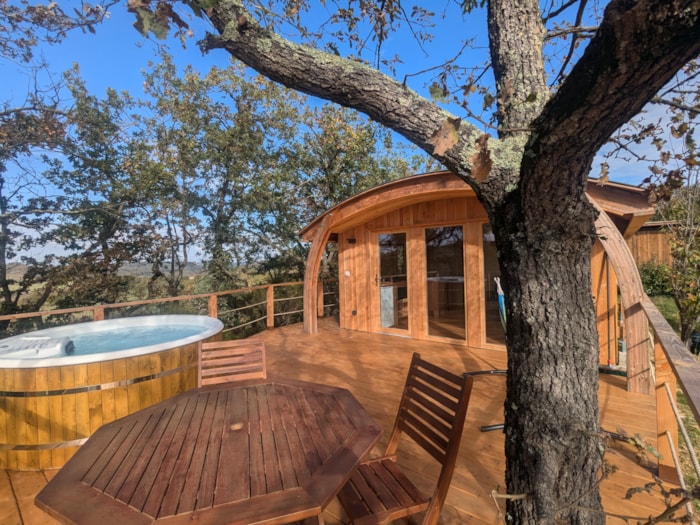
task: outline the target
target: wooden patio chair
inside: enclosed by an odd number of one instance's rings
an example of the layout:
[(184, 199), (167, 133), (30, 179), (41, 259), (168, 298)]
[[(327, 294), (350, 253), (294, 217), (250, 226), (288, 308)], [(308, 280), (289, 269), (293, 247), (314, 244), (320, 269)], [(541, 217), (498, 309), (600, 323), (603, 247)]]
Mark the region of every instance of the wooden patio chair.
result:
[(199, 373), (198, 386), (208, 385), (240, 380), (267, 377), (266, 366), (265, 346), (263, 341), (243, 339), (228, 341), (204, 342), (200, 343), (199, 352)]
[[(437, 523), (453, 476), (473, 382), (473, 378), (467, 375), (459, 376), (421, 359), (419, 353), (414, 353), (386, 453), (383, 457), (362, 462), (349, 481), (341, 490), (338, 497), (351, 523), (356, 525), (385, 524), (397, 519), (425, 511), (422, 525), (433, 525)], [(396, 454), (400, 439), (404, 433), (442, 465), (436, 486), (431, 496), (423, 494), (400, 469), (396, 461)]]

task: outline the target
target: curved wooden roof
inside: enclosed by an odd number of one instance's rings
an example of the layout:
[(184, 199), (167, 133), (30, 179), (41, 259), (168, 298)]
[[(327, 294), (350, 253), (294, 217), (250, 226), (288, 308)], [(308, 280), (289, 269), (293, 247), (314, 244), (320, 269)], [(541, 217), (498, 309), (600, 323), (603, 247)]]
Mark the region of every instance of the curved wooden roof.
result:
[[(475, 196), (475, 192), (466, 183), (449, 171), (440, 171), (406, 177), (377, 186), (356, 195), (329, 209), (300, 231), (300, 236), (306, 241), (312, 241), (321, 223), (329, 232), (337, 232), (349, 229), (391, 211), (420, 202), (450, 198)], [(647, 191), (636, 187), (615, 183), (600, 183), (591, 179), (586, 193), (611, 217), (626, 239), (632, 236), (654, 213), (653, 207), (649, 204)]]
[(320, 224), (330, 219), (328, 226), (330, 230), (336, 232), (348, 229), (365, 222), (390, 211), (420, 202), (465, 196), (475, 196), (474, 191), (463, 181), (449, 171), (442, 171), (410, 176), (392, 181), (376, 186), (354, 196), (329, 209), (300, 231), (300, 236), (307, 241), (311, 241)]

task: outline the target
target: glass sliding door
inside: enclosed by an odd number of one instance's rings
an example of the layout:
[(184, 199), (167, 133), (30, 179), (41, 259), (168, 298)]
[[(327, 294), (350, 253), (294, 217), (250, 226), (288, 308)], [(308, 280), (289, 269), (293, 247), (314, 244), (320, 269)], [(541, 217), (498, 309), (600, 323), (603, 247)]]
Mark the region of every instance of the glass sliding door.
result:
[(462, 226), (446, 226), (425, 229), (425, 242), (426, 250), (428, 335), (437, 336), (466, 340), (464, 265), (463, 232)]
[(378, 235), (379, 253), (379, 274), (376, 279), (379, 289), (380, 313), (380, 327), (385, 328), (408, 330), (408, 301), (406, 233), (383, 233)]
[(505, 344), (505, 330), (501, 318), (499, 307), (498, 289), (495, 279), (500, 277), (500, 271), (497, 258), (497, 253), (494, 236), (490, 224), (484, 224), (482, 228), (483, 240), (483, 267), (485, 299), (485, 339), (487, 343), (500, 344)]

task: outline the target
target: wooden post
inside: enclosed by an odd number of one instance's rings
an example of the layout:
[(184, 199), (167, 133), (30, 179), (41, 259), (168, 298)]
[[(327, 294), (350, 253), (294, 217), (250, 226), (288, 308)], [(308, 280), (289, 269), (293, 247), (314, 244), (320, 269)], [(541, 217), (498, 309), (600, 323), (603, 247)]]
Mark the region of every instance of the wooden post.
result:
[(324, 285), (323, 281), (319, 281), (318, 285), (317, 298), (317, 317), (324, 317)]
[(316, 334), (318, 330), (317, 318), (318, 304), (317, 306), (318, 294), (319, 274), (320, 264), (325, 248), (330, 236), (330, 231), (329, 226), (331, 222), (333, 214), (329, 213), (325, 219), (318, 227), (313, 239), (307, 260), (304, 279), (304, 292), (303, 296), (304, 308), (304, 333), (309, 334)]
[(661, 479), (678, 484), (679, 481), (666, 431), (670, 433), (676, 453), (678, 453), (678, 426), (666, 387), (667, 384), (675, 403), (677, 385), (675, 376), (661, 344), (655, 336), (654, 341), (656, 377), (656, 402), (657, 424), (657, 450), (660, 456), (658, 460), (658, 474)]
[(208, 315), (214, 318), (218, 318), (218, 306), (217, 295), (213, 294), (208, 297)]
[(267, 329), (274, 329), (275, 321), (274, 291), (274, 285), (267, 285), (267, 296), (266, 300), (267, 306)]
[(104, 314), (104, 308), (100, 306), (96, 306), (93, 311), (93, 320), (96, 321), (104, 320), (105, 319)]

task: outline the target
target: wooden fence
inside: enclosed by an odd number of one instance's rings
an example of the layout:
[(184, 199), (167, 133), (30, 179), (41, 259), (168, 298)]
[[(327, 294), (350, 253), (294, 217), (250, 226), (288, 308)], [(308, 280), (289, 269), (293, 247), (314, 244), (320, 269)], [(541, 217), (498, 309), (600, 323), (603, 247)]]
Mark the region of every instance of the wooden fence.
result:
[(667, 223), (663, 222), (651, 222), (646, 224), (629, 239), (627, 240), (627, 244), (634, 259), (638, 266), (650, 261), (661, 263), (671, 264), (672, 260), (668, 235), (666, 228)]
[[(56, 325), (64, 325), (91, 320), (95, 321), (141, 315), (186, 313), (204, 315), (220, 319), (224, 324), (224, 333), (229, 333), (231, 338), (245, 337), (267, 328), (272, 328), (301, 321), (303, 312), (303, 281), (263, 285), (226, 291), (107, 304), (4, 315), (0, 316), (0, 325), (5, 327), (0, 333), (0, 337), (19, 334)], [(319, 302), (319, 316), (323, 316), (337, 306), (335, 287), (321, 284), (319, 294), (323, 297)]]

